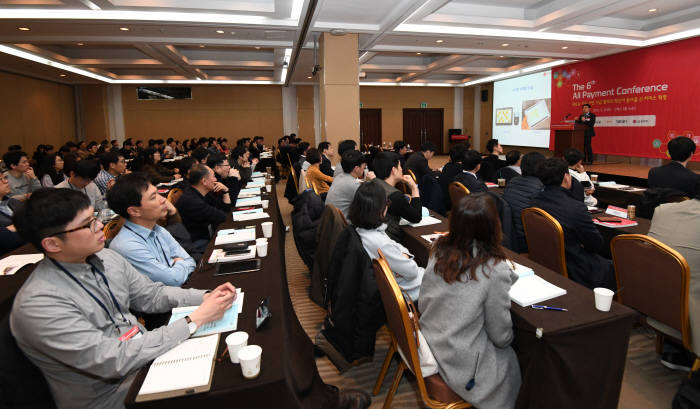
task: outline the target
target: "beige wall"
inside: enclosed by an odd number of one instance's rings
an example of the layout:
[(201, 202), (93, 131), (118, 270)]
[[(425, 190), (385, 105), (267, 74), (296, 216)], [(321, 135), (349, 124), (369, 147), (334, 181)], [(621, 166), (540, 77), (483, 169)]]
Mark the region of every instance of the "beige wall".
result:
[(106, 85), (82, 85), (77, 88), (81, 99), (81, 118), (83, 134), (86, 141), (101, 141), (107, 138), (108, 130), (108, 113), (106, 95)]
[(427, 102), (427, 108), (444, 108), (443, 128), (444, 132), (443, 138), (445, 149), (450, 150), (447, 141), (447, 130), (452, 127), (454, 111), (454, 89), (450, 87), (409, 87), (377, 86), (360, 86), (360, 100), (363, 108), (380, 108), (382, 112), (382, 141), (392, 143), (397, 140), (403, 139), (403, 108), (420, 108), (422, 102)]
[(68, 141), (76, 139), (74, 93), (73, 87), (56, 83), (3, 72), (0, 72), (0, 89), (2, 89), (2, 98), (0, 98), (0, 152), (5, 153), (9, 145), (18, 144), (31, 156), (38, 144), (50, 144), (57, 148)]
[(298, 137), (314, 145), (315, 140), (314, 117), (314, 86), (296, 86), (297, 104)]
[(282, 104), (282, 87), (277, 85), (205, 85), (192, 87), (192, 100), (152, 100), (140, 101), (136, 99), (136, 86), (123, 86), (122, 93), (125, 136), (140, 139), (159, 138), (226, 137), (231, 142), (238, 138), (259, 135), (264, 136), (268, 144), (275, 143), (283, 133)]

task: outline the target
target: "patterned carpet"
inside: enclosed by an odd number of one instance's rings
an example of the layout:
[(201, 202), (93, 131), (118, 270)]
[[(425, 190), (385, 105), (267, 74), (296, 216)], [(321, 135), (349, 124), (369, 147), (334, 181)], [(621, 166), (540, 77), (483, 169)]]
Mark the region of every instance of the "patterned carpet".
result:
[[(660, 365), (654, 349), (654, 335), (640, 328), (632, 331), (619, 405), (618, 409), (667, 409), (671, 407), (671, 401), (684, 377), (683, 373), (670, 370)], [(320, 329), (325, 314), (324, 310), (309, 299), (308, 290), (310, 285), (309, 272), (299, 256), (290, 230), (287, 235), (285, 249), (288, 283), (295, 312), (309, 337), (313, 340)], [(389, 335), (382, 329), (377, 336), (374, 361), (354, 368), (341, 375), (326, 357), (317, 359), (317, 364), (320, 374), (326, 383), (335, 385), (341, 388), (354, 388), (364, 390), (371, 393), (389, 344)], [(393, 400), (392, 408), (424, 408), (415, 383), (404, 378)], [(379, 395), (373, 398), (371, 408), (381, 408), (396, 370), (396, 361), (393, 361)], [(285, 224), (291, 227), (291, 207), (283, 196), (285, 183), (279, 183), (277, 187), (280, 200), (280, 208)], [(445, 163), (444, 157), (435, 159)], [(438, 166), (431, 161), (432, 168)]]

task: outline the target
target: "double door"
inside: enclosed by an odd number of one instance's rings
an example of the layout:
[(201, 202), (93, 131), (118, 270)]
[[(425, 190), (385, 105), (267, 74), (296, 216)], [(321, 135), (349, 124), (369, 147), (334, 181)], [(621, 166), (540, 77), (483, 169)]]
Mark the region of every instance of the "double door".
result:
[(419, 150), (422, 143), (429, 141), (436, 145), (440, 152), (444, 152), (443, 145), (444, 136), (443, 129), (444, 108), (403, 108), (403, 138), (404, 142), (410, 145), (413, 150)]
[(368, 145), (382, 145), (382, 138), (381, 109), (367, 108), (360, 108), (360, 142), (361, 146)]

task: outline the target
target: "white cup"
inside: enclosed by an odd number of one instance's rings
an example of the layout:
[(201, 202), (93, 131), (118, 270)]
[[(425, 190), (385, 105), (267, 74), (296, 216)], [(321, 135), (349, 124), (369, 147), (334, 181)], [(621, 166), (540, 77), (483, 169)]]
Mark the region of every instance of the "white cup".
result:
[(598, 310), (606, 312), (610, 310), (614, 294), (612, 290), (605, 288), (599, 287), (594, 289), (595, 301), (595, 305)]
[(268, 193), (271, 192), (271, 188), (272, 188), (271, 184), (267, 184), (266, 183), (265, 188)]
[(268, 243), (268, 242), (266, 238), (258, 238), (257, 240), (256, 238), (256, 243), (257, 255), (260, 257), (264, 257), (267, 255)]
[(598, 175), (596, 174), (590, 174), (590, 178), (592, 182), (597, 182), (598, 180)]
[(243, 331), (239, 331), (232, 333), (225, 338), (225, 341), (227, 345), (230, 359), (232, 363), (239, 363), (238, 353), (240, 349), (246, 346), (249, 337), (247, 333)]
[(272, 236), (272, 229), (273, 223), (271, 222), (263, 222), (261, 225), (264, 237), (269, 238)]
[(263, 209), (267, 209), (269, 205), (269, 200), (263, 200), (261, 201), (262, 203), (262, 207)]
[(248, 379), (252, 379), (258, 376), (260, 372), (262, 348), (257, 345), (249, 345), (242, 348), (238, 351), (238, 358), (240, 363), (243, 376)]

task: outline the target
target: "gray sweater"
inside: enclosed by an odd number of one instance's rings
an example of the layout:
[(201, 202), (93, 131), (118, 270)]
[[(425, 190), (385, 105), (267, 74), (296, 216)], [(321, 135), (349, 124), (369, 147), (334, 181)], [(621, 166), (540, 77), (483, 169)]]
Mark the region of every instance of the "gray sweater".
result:
[[(426, 268), (421, 287), (419, 304), (421, 329), (437, 361), (440, 374), (453, 391), (480, 409), (508, 409), (514, 406), (521, 383), (520, 370), (516, 355), (510, 345), (513, 339), (513, 333), (508, 292), (515, 277), (505, 262), (491, 263), (477, 270), (477, 280), (470, 280), (464, 273), (457, 282), (449, 284), (434, 272), (435, 258), (431, 257)], [(473, 378), (475, 384), (467, 391), (468, 385)]]

